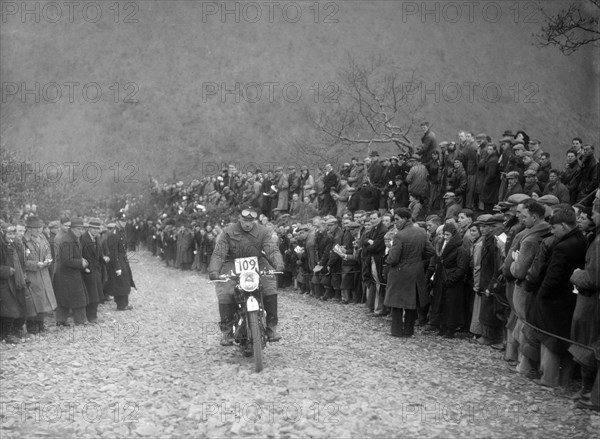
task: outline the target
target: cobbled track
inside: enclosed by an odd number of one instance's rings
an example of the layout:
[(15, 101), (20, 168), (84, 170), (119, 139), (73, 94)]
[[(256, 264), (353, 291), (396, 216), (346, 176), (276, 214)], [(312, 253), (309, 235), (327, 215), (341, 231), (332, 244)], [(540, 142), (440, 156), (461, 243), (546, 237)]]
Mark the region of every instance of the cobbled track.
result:
[(422, 438), (598, 438), (600, 416), (577, 410), (564, 394), (543, 390), (510, 371), (500, 354), (462, 339), (447, 340), (418, 332), (410, 341), (388, 337), (390, 320), (368, 317), (363, 306), (320, 302), (287, 289), (279, 294), (281, 341), (265, 348), (265, 369), (259, 374), (254, 373), (252, 359), (243, 358), (236, 348), (219, 347), (217, 303), (213, 288), (202, 275), (168, 268), (145, 252), (136, 253), (132, 266), (139, 292), (132, 295), (133, 312), (116, 312), (112, 303), (100, 307), (101, 325), (61, 331), (54, 331), (16, 346), (0, 345), (1, 437), (111, 438), (115, 437), (214, 438), (244, 437), (293, 438)]

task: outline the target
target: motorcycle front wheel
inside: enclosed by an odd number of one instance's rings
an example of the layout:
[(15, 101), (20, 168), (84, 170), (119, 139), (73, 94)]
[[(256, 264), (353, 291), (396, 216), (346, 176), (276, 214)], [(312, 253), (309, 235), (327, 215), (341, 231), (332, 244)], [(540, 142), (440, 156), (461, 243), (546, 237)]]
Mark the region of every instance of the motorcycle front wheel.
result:
[(250, 338), (252, 343), (253, 349), (253, 353), (256, 373), (262, 371), (263, 367), (263, 351), (262, 338), (258, 318), (258, 312), (252, 312), (248, 314), (248, 320), (250, 331)]

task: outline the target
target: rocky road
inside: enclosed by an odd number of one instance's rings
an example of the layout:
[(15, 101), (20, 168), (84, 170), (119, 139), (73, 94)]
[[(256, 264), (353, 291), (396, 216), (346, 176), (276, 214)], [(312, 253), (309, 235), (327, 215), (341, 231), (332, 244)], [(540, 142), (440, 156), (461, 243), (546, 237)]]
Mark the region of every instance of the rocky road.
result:
[(363, 306), (320, 302), (287, 289), (279, 294), (281, 342), (266, 346), (264, 371), (254, 374), (252, 359), (243, 357), (235, 347), (223, 348), (219, 344), (217, 303), (213, 288), (202, 275), (168, 268), (145, 252), (136, 253), (132, 266), (139, 291), (131, 294), (132, 312), (115, 312), (114, 302), (100, 307), (101, 325), (55, 330), (17, 345), (0, 345), (0, 437), (91, 438), (139, 437), (164, 438), (204, 438), (260, 437), (277, 439), (310, 438), (579, 438), (600, 437), (600, 416), (575, 409), (564, 392), (543, 390), (528, 380), (511, 372), (499, 353), (461, 339), (448, 340), (419, 332), (410, 340), (388, 337), (390, 320), (369, 317)]

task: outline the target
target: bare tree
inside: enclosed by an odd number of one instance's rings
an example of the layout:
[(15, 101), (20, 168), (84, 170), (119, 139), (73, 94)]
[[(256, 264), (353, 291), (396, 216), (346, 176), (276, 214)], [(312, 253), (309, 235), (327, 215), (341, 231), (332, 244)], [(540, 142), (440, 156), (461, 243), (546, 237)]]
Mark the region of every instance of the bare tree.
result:
[(348, 67), (341, 73), (337, 105), (332, 109), (325, 110), (321, 108), (317, 115), (311, 118), (320, 135), (317, 144), (303, 146), (310, 154), (316, 154), (319, 149), (336, 151), (338, 155), (343, 150), (359, 146), (361, 150), (366, 146), (369, 153), (372, 146), (379, 144), (394, 144), (404, 153), (413, 153), (415, 145), (408, 136), (411, 130), (415, 125), (424, 101), (415, 96), (415, 91), (421, 87), (413, 70), (410, 77), (403, 81), (401, 77), (400, 69), (390, 63), (384, 57), (372, 58), (365, 66), (358, 64), (352, 56), (348, 56)]
[(573, 3), (566, 9), (561, 9), (558, 13), (550, 14), (542, 8), (542, 13), (544, 14), (546, 22), (542, 27), (541, 32), (533, 35), (537, 40), (537, 44), (542, 47), (549, 46), (555, 46), (565, 55), (570, 55), (582, 47), (588, 45), (592, 45), (597, 47), (600, 40), (600, 30), (599, 26), (600, 10), (600, 0), (586, 0)]

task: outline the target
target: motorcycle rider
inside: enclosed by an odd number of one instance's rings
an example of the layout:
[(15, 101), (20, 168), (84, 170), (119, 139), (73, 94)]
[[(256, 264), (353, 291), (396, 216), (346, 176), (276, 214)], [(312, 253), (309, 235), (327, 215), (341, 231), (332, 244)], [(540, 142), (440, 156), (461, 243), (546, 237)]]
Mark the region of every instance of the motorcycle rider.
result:
[[(257, 256), (260, 270), (271, 270), (282, 271), (284, 266), (282, 256), (279, 249), (276, 235), (257, 222), (258, 214), (253, 208), (244, 208), (241, 213), (237, 222), (231, 224), (224, 228), (217, 238), (208, 269), (210, 280), (218, 280), (221, 273), (226, 274), (234, 270), (234, 262), (236, 258)], [(221, 346), (232, 346), (234, 338), (232, 328), (237, 305), (234, 298), (233, 286), (230, 282), (224, 283), (216, 283), (216, 290), (219, 306), (220, 321), (219, 325), (222, 333)], [(263, 305), (267, 314), (266, 319), (268, 341), (275, 342), (281, 339), (276, 329), (278, 323), (277, 306), (276, 279), (270, 276), (268, 277), (262, 276), (261, 281), (263, 288)]]

